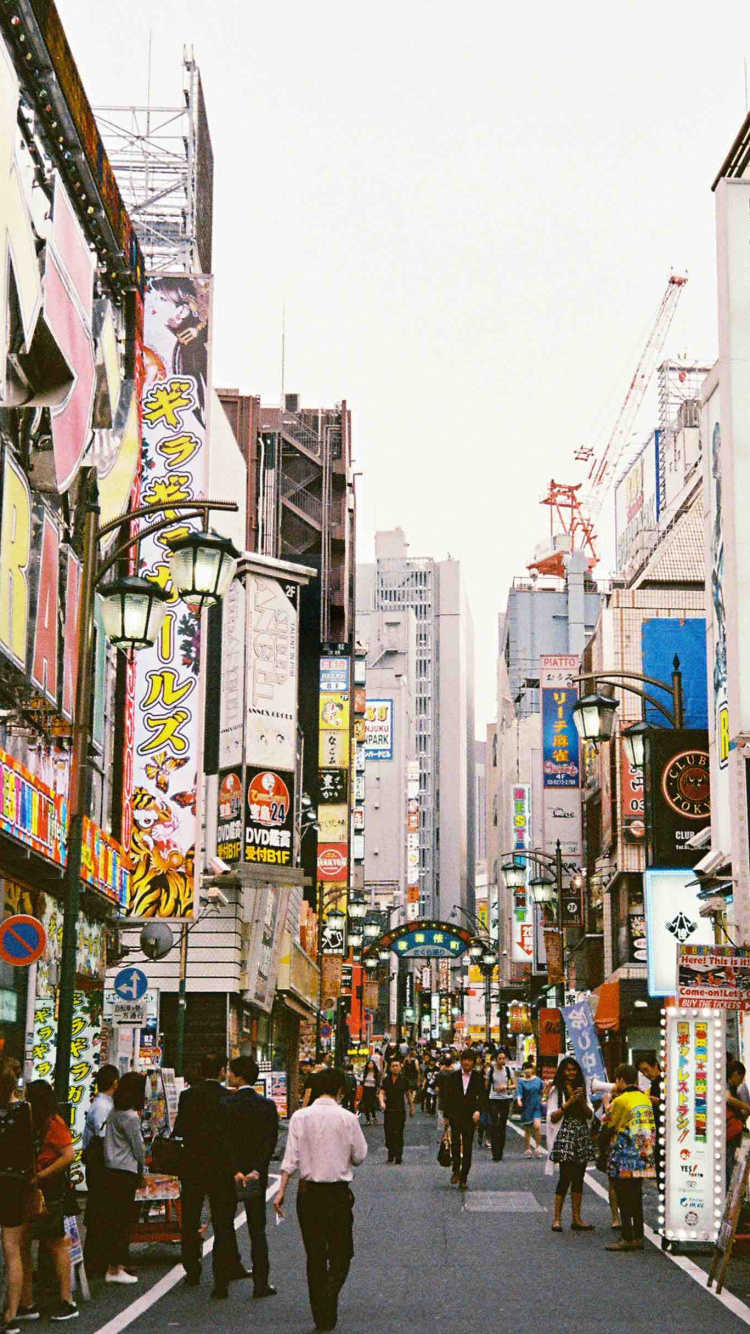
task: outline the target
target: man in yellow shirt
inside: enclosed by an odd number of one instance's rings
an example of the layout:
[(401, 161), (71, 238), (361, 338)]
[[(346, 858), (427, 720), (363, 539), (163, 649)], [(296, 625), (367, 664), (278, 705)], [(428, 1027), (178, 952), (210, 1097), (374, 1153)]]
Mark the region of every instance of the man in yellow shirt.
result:
[(644, 1249), (644, 1225), (642, 1191), (642, 1180), (655, 1177), (655, 1124), (650, 1097), (638, 1088), (638, 1073), (634, 1065), (622, 1064), (615, 1069), (615, 1095), (603, 1123), (608, 1142), (607, 1169), (617, 1197), (622, 1225), (622, 1239), (607, 1246), (607, 1251), (626, 1252)]

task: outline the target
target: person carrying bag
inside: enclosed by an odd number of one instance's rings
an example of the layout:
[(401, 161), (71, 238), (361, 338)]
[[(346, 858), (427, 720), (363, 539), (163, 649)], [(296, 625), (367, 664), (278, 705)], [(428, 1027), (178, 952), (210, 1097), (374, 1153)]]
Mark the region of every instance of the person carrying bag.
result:
[[(27, 1225), (22, 1250), (29, 1256), (31, 1239), (43, 1240), (52, 1257), (59, 1289), (59, 1300), (50, 1317), (53, 1322), (75, 1319), (79, 1314), (77, 1304), (71, 1300), (70, 1242), (65, 1227), (65, 1218), (79, 1212), (69, 1175), (69, 1169), (75, 1157), (75, 1151), (70, 1130), (60, 1113), (53, 1087), (44, 1080), (34, 1080), (26, 1086), (26, 1098), (31, 1107), (34, 1140), (35, 1174), (32, 1184), (42, 1191), (43, 1207), (37, 1196), (28, 1203), (33, 1215)], [(24, 1320), (38, 1319), (38, 1308), (33, 1305), (31, 1262), (24, 1266), (22, 1301), (17, 1314)]]

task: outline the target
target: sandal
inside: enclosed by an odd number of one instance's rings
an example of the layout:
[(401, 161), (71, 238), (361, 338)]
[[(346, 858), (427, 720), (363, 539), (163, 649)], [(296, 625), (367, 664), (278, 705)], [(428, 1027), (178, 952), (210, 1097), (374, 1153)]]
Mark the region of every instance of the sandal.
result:
[(553, 1232), (562, 1233), (563, 1229), (561, 1223), (553, 1223), (551, 1229)]
[(582, 1231), (586, 1232), (594, 1230), (594, 1225), (587, 1224), (583, 1223), (577, 1223), (575, 1222), (571, 1224), (571, 1230), (578, 1231)]

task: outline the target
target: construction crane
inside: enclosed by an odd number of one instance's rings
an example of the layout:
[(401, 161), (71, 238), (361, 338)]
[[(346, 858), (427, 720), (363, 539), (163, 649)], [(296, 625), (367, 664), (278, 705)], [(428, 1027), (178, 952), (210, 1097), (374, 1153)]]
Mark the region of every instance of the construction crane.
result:
[(590, 571), (599, 560), (596, 524), (607, 494), (617, 475), (631, 437), (632, 430), (663, 349), (687, 277), (671, 274), (659, 308), (608, 441), (599, 457), (588, 445), (577, 449), (574, 456), (577, 462), (589, 463), (587, 482), (571, 485), (551, 481), (548, 492), (541, 502), (550, 509), (550, 537), (537, 552), (529, 568), (545, 575), (565, 577), (565, 556), (576, 550), (586, 553)]

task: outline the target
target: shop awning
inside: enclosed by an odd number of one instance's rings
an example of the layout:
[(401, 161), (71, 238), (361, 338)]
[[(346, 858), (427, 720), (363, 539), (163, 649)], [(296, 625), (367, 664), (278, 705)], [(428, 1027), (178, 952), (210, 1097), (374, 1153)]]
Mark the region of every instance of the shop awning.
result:
[(618, 1029), (620, 1020), (620, 986), (619, 979), (602, 985), (594, 990), (599, 998), (595, 1016), (595, 1024), (598, 1029), (603, 1030)]

